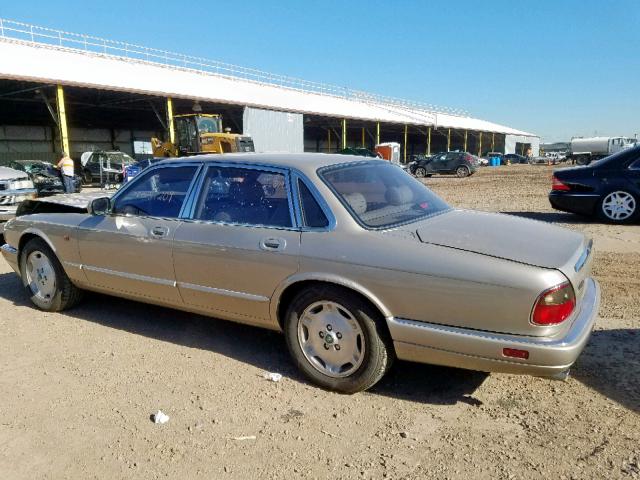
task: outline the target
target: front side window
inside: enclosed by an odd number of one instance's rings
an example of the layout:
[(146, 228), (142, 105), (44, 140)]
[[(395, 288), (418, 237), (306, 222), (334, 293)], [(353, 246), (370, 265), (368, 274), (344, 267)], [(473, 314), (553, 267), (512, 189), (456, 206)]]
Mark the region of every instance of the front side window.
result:
[(374, 228), (387, 228), (422, 219), (449, 210), (449, 206), (420, 182), (412, 177), (396, 166), (386, 163), (369, 162), (333, 167), (326, 167), (318, 172), (321, 177), (335, 193), (357, 221), (367, 227)]
[(135, 183), (116, 199), (111, 213), (118, 214), (167, 218), (177, 218), (196, 170), (197, 166), (184, 166), (182, 167), (168, 167), (156, 169), (147, 173), (134, 181)]
[(194, 219), (198, 220), (238, 224), (287, 228), (292, 227), (292, 222), (289, 197), (286, 185), (286, 176), (281, 173), (248, 168), (209, 166), (205, 176), (201, 193), (194, 212)]

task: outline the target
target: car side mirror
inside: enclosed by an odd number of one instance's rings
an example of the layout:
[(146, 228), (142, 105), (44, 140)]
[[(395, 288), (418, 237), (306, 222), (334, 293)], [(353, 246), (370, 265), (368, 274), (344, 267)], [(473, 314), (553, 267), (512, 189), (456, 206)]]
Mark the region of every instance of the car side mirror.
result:
[(92, 200), (88, 209), (90, 214), (98, 216), (103, 216), (108, 214), (110, 210), (111, 204), (109, 197), (102, 197)]

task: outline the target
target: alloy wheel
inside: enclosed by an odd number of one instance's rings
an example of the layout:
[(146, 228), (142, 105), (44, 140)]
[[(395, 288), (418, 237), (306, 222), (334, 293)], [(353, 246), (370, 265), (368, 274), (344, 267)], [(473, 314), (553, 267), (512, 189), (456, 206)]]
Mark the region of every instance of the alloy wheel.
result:
[(38, 250), (33, 250), (26, 259), (26, 277), (27, 283), (33, 295), (43, 302), (48, 303), (52, 302), (56, 289), (56, 276), (55, 271), (51, 262), (45, 254)]
[(613, 221), (624, 221), (630, 218), (635, 213), (636, 207), (636, 200), (632, 195), (624, 191), (615, 191), (608, 194), (602, 201), (602, 212), (607, 218)]
[(357, 371), (364, 359), (366, 346), (364, 333), (354, 315), (347, 309), (336, 302), (324, 300), (313, 303), (307, 307), (298, 320), (298, 341), (303, 354), (309, 363), (317, 370), (325, 375), (335, 378), (347, 377)]

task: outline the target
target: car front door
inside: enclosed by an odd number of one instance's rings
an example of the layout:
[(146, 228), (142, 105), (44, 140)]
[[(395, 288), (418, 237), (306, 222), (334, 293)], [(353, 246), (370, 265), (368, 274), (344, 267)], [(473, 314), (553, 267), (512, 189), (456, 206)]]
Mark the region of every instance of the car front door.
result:
[(454, 172), (459, 165), (462, 157), (460, 153), (455, 152), (447, 153), (446, 161), (445, 161), (443, 170), (447, 172)]
[(269, 302), (277, 286), (284, 280), (298, 270), (301, 233), (294, 222), (288, 172), (282, 170), (247, 166), (210, 164), (203, 177), (199, 193), (188, 219), (181, 224), (174, 236), (174, 267), (178, 287), (186, 305), (196, 310), (214, 314), (218, 316), (260, 325), (269, 325)]
[(432, 161), (427, 164), (427, 171), (430, 173), (437, 173), (443, 171), (443, 166), (446, 160), (446, 154), (439, 154), (434, 157)]
[(144, 299), (150, 299), (171, 305), (182, 303), (175, 282), (172, 257), (173, 237), (180, 223), (179, 217), (183, 204), (200, 165), (195, 164), (171, 164), (148, 170), (133, 181), (119, 194), (114, 197), (109, 215), (89, 217), (79, 225), (78, 238), (82, 268), (90, 284), (98, 288)]

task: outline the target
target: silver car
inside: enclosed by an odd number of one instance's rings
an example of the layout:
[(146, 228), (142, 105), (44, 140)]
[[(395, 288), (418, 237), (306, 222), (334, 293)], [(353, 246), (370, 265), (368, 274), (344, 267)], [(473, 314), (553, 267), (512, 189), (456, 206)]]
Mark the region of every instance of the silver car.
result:
[(599, 286), (591, 276), (592, 243), (580, 233), (523, 218), (454, 209), (407, 173), (388, 162), (341, 155), (307, 154), (231, 154), (168, 160), (150, 167), (110, 198), (97, 198), (79, 212), (55, 213), (55, 205), (7, 223), (3, 256), (21, 277), (26, 292), (36, 306), (50, 312), (73, 307), (86, 289), (282, 331), (294, 362), (309, 379), (325, 388), (348, 393), (365, 390), (380, 380), (395, 358), (484, 371), (564, 377), (586, 344), (597, 316), (600, 297)]
[(2, 234), (6, 222), (15, 216), (18, 204), (24, 200), (36, 197), (36, 190), (32, 181), (26, 172), (13, 169), (8, 167), (0, 166), (0, 234)]

